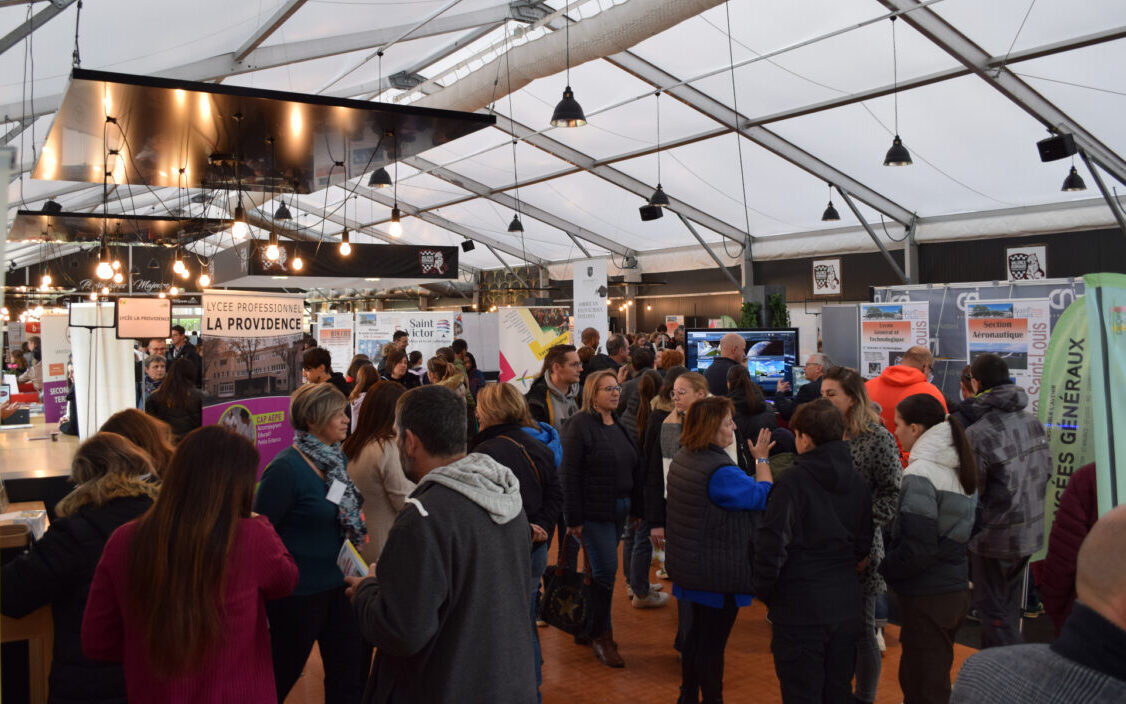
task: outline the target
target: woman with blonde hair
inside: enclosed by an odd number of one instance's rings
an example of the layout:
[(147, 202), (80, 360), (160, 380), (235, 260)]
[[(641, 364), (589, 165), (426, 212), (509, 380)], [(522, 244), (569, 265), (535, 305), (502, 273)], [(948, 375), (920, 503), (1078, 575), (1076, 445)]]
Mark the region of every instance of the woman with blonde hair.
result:
[(153, 463), (154, 477), (159, 477), (170, 464), (174, 452), (171, 427), (166, 423), (136, 409), (126, 409), (113, 414), (102, 426), (100, 431), (116, 433), (123, 436), (148, 454)]
[(324, 694), (326, 704), (352, 703), (361, 699), (370, 663), (370, 649), (365, 645), (345, 594), (344, 576), (336, 560), (345, 538), (360, 549), (368, 540), (361, 508), (363, 499), (347, 471), (347, 459), (340, 445), (348, 434), (347, 399), (332, 383), (307, 383), (292, 393), (289, 418), (295, 432), (293, 445), (278, 453), (262, 473), (254, 504), (255, 510), (268, 517), (288, 551), (295, 558), (300, 576), (292, 595), (267, 603), (277, 699), (283, 702), (303, 670), (315, 641), (319, 644), (325, 669)]
[(357, 546), (366, 563), (371, 564), (378, 560), (395, 518), (405, 505), (416, 484), (405, 477), (401, 465), (393, 427), (396, 403), (405, 392), (403, 386), (395, 382), (384, 381), (375, 385), (365, 396), (362, 404), (353, 416), (354, 427), (352, 434), (342, 443), (342, 449), (348, 461), (347, 470), (363, 498), (364, 517), (370, 541), (365, 545)]
[(80, 634), (92, 578), (109, 536), (119, 527), (148, 511), (158, 494), (158, 485), (142, 478), (155, 471), (148, 454), (117, 433), (98, 432), (79, 446), (71, 464), (71, 478), (78, 486), (56, 505), (56, 518), (41, 539), (32, 544), (28, 551), (3, 566), (0, 576), (0, 609), (6, 617), (20, 618), (47, 604), (52, 606), (54, 636), (49, 688), (51, 702), (127, 702), (126, 684), (120, 663), (96, 662), (83, 655)]
[[(568, 534), (581, 539), (590, 561), (594, 579), (612, 592), (618, 565), (618, 543), (627, 519), (634, 523), (640, 522), (644, 499), (644, 476), (638, 451), (628, 433), (618, 420), (616, 414), (621, 388), (614, 370), (601, 370), (589, 374), (583, 390), (581, 411), (570, 418), (563, 431), (564, 458), (561, 475), (564, 492), (564, 514)], [(598, 660), (610, 667), (625, 667), (613, 637), (611, 618), (607, 611), (606, 622), (594, 630), (593, 651)]]
[(856, 470), (865, 478), (872, 492), (872, 510), (874, 529), (872, 547), (861, 576), (864, 598), (864, 626), (857, 650), (855, 697), (858, 702), (874, 703), (881, 667), (881, 654), (876, 630), (875, 607), (877, 597), (886, 591), (886, 584), (878, 569), (884, 556), (883, 527), (891, 525), (898, 513), (899, 487), (903, 471), (898, 445), (891, 433), (882, 423), (877, 407), (869, 399), (863, 378), (853, 369), (835, 366), (826, 371), (822, 379), (821, 394), (834, 405), (844, 420), (845, 438), (849, 445)]

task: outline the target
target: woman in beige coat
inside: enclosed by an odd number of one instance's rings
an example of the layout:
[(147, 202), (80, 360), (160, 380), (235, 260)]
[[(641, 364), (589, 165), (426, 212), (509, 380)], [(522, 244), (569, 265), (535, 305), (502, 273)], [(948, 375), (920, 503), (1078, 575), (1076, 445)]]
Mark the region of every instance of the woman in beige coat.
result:
[(363, 498), (363, 509), (369, 540), (367, 544), (358, 546), (365, 562), (376, 563), (397, 514), (402, 508), (416, 485), (406, 478), (401, 467), (393, 429), (396, 403), (406, 388), (393, 381), (381, 381), (367, 391), (360, 407), (355, 429), (343, 444), (343, 450), (348, 460), (347, 471)]

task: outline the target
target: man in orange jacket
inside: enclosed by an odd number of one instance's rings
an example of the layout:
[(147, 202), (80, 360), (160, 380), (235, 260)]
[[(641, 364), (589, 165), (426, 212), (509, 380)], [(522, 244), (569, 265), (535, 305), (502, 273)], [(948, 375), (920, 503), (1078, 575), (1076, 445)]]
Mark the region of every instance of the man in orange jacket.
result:
[[(913, 346), (906, 352), (900, 364), (887, 367), (879, 376), (866, 382), (866, 389), (870, 399), (879, 405), (881, 420), (891, 433), (895, 436), (895, 410), (898, 403), (908, 396), (921, 393), (934, 396), (946, 410), (946, 402), (942, 393), (928, 378), (934, 366), (934, 357), (926, 346)], [(905, 467), (907, 463), (907, 454), (901, 450), (901, 459)]]

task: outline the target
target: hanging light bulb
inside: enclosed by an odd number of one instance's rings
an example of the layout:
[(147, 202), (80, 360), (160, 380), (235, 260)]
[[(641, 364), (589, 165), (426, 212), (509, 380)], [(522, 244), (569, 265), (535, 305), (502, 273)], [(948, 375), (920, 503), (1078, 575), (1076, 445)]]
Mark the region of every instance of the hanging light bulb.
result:
[(295, 256), (291, 262), (291, 266), (294, 271), (301, 271), (304, 265), (303, 261), (299, 255), (295, 255)]
[(211, 282), (211, 277), (205, 272), (201, 272), (201, 273), (198, 279), (198, 283), (201, 288), (205, 288), (210, 286)]
[(96, 291), (92, 291), (89, 295), (89, 299), (92, 301), (97, 301), (98, 299), (98, 294)]
[(110, 293), (110, 289), (108, 287), (104, 287), (100, 290), (102, 295), (107, 295)]
[(119, 271), (114, 273), (112, 277), (112, 281), (116, 284), (122, 284), (124, 280), (123, 274)]
[(280, 256), (280, 252), (278, 236), (276, 232), (271, 232), (269, 238), (268, 244), (265, 251), (266, 258), (270, 261), (277, 261)]
[(119, 271), (121, 268), (121, 263), (120, 261), (116, 259), (112, 261), (111, 265), (114, 271)]
[(98, 263), (95, 270), (95, 273), (98, 278), (102, 280), (108, 280), (115, 274), (109, 262), (103, 260)]
[(169, 294), (173, 296), (176, 296), (179, 292), (179, 290), (177, 286), (173, 285), (169, 288)]
[(158, 294), (158, 298), (163, 299), (164, 299), (167, 297), (165, 292), (161, 292)]
[(246, 217), (245, 210), (241, 203), (241, 196), (234, 212), (234, 223), (232, 227), (232, 235), (235, 241), (241, 241), (250, 235), (250, 229)]
[(53, 278), (50, 274), (45, 272), (41, 278), (41, 287), (46, 288), (51, 286), (53, 282)]
[(172, 268), (175, 273), (179, 274), (183, 272), (186, 268), (183, 261), (178, 256), (175, 260)]
[(345, 227), (342, 232), (341, 241), (339, 247), (339, 251), (342, 256), (349, 256), (352, 250), (349, 238), (349, 230)]
[(399, 237), (402, 235), (401, 216), (401, 212), (397, 206), (392, 208), (391, 219), (389, 227), (389, 232), (392, 237)]

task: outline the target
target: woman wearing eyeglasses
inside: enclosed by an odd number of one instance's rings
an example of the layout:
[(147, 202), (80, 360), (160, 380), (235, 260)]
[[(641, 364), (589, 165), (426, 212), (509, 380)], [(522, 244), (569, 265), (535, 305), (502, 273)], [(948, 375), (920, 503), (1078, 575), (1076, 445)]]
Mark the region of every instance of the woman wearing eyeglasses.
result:
[[(591, 563), (593, 579), (612, 592), (618, 567), (618, 543), (626, 520), (638, 522), (644, 503), (642, 466), (637, 449), (615, 414), (621, 390), (615, 373), (610, 369), (592, 372), (586, 379), (581, 410), (568, 421), (563, 434), (563, 462), (561, 476), (564, 492), (564, 514), (568, 533), (582, 540)], [(609, 667), (625, 667), (614, 641), (610, 616), (608, 610), (602, 631), (592, 639), (594, 655)]]

